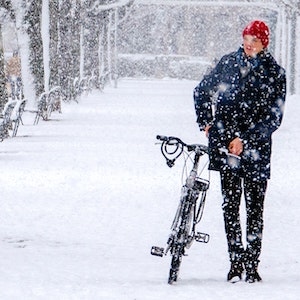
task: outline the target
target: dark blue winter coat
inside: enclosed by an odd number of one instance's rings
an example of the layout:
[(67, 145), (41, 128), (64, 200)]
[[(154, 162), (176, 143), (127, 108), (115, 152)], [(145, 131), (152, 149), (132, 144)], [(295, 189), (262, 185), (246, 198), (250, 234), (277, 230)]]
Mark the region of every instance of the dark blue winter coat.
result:
[(242, 47), (239, 50), (223, 57), (212, 71), (204, 77), (194, 91), (194, 100), (197, 118), (197, 122), (202, 131), (208, 125), (212, 126), (209, 131), (210, 163), (210, 169), (217, 170), (228, 167), (226, 156), (218, 150), (224, 148), (228, 149), (229, 144), (235, 137), (240, 137), (243, 142), (244, 150), (241, 156), (241, 162), (238, 170), (241, 176), (248, 176), (254, 180), (265, 180), (270, 178), (270, 163), (272, 139), (272, 134), (281, 124), (286, 93), (286, 78), (284, 69), (280, 67), (270, 53), (263, 51), (254, 58), (247, 58)]

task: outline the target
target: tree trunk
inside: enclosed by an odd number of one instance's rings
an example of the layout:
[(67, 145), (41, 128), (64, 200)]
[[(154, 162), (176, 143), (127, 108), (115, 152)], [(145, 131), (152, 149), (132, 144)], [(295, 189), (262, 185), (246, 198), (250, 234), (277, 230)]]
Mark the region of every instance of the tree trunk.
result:
[(31, 71), (34, 77), (35, 93), (37, 98), (44, 90), (44, 74), (43, 51), (43, 46), (41, 32), (41, 26), (42, 4), (42, 0), (33, 0), (30, 4), (27, 11), (26, 11), (24, 20), (27, 27), (27, 32), (29, 36), (29, 63)]
[(59, 31), (58, 33), (59, 27), (59, 0), (50, 0), (49, 3), (49, 13), (50, 17), (49, 24), (50, 28), (49, 29), (50, 40), (49, 49), (50, 73), (49, 83), (50, 89), (55, 86), (59, 86)]
[(8, 97), (6, 87), (6, 78), (4, 68), (4, 55), (2, 37), (2, 27), (0, 23), (0, 111), (2, 111), (4, 107), (6, 102), (8, 101)]
[(59, 46), (58, 44), (59, 50), (59, 84), (62, 90), (62, 95), (64, 100), (69, 100), (70, 96), (70, 84), (72, 81), (72, 65), (73, 65), (71, 52), (72, 46), (71, 48), (72, 33), (70, 24), (72, 23), (72, 18), (71, 14), (72, 2), (69, 0), (60, 0), (59, 17)]

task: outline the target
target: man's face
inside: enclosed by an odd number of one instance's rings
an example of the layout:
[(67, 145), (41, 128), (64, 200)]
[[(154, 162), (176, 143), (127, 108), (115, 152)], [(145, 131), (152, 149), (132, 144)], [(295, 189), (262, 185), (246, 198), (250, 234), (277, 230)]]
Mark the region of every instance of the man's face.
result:
[(245, 35), (243, 39), (243, 43), (244, 51), (245, 52), (247, 56), (254, 57), (263, 50), (263, 46), (261, 40), (256, 37), (257, 36), (249, 35)]

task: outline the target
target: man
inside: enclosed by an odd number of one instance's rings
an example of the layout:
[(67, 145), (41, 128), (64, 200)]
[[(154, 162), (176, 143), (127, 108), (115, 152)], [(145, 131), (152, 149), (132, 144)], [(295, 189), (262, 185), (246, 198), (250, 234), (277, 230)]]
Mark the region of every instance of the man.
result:
[(21, 63), (20, 58), (18, 55), (18, 51), (14, 51), (12, 57), (8, 60), (6, 68), (7, 77), (10, 83), (11, 89), (11, 97), (13, 100), (17, 99), (21, 99), (21, 89), (22, 85), (21, 72)]
[[(281, 125), (286, 92), (286, 79), (284, 69), (279, 66), (267, 49), (269, 41), (269, 28), (264, 22), (256, 20), (250, 23), (243, 31), (243, 44), (237, 51), (224, 56), (210, 73), (204, 77), (194, 91), (194, 97), (197, 121), (201, 130), (205, 131), (209, 138), (210, 158), (210, 169), (220, 171), (225, 228), (231, 267), (226, 280), (233, 282), (241, 280), (244, 270), (246, 271), (246, 281), (250, 283), (262, 280), (258, 272), (259, 258), (261, 251), (263, 224), (263, 210), (267, 181), (270, 177), (271, 135)], [(239, 211), (242, 189), (245, 196), (247, 220), (246, 224), (247, 244), (245, 249), (243, 245)], [(229, 155), (233, 155), (239, 163), (229, 164)]]

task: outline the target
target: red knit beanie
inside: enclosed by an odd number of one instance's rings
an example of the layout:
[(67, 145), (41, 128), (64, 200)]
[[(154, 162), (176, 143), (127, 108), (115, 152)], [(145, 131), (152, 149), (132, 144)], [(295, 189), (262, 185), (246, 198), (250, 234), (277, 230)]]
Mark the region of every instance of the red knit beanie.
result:
[(263, 47), (265, 48), (268, 46), (269, 42), (269, 38), (270, 32), (268, 27), (263, 21), (255, 20), (248, 24), (243, 31), (243, 37), (246, 35), (252, 35), (261, 40)]

